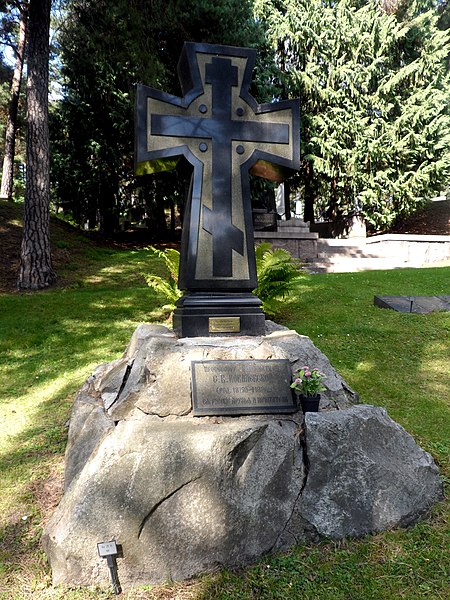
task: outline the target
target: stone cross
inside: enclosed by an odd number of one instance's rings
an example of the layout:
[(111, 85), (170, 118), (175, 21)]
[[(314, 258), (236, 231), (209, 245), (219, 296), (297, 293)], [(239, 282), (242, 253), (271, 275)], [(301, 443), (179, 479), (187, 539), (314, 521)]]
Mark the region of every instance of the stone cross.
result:
[[(281, 182), (288, 171), (299, 168), (299, 102), (295, 100), (258, 105), (248, 91), (257, 51), (250, 49), (204, 44), (185, 43), (178, 69), (184, 97), (180, 98), (145, 86), (138, 86), (136, 132), (136, 174), (151, 173), (174, 168), (182, 155), (193, 165), (190, 196), (183, 225), (179, 286), (189, 292), (189, 299), (181, 303), (191, 302), (194, 294), (249, 294), (257, 285), (248, 172)], [(236, 304), (237, 295), (229, 298)], [(222, 314), (232, 316), (226, 309)]]

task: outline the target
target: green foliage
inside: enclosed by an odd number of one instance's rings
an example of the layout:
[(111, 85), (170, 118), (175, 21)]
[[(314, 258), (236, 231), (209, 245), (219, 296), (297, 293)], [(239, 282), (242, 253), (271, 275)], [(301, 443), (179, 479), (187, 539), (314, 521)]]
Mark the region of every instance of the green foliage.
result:
[[(11, 112), (11, 85), (14, 71), (10, 59), (5, 63), (5, 48), (14, 49), (14, 57), (17, 49), (18, 26), (22, 2), (0, 2), (0, 180), (3, 176), (2, 168), (5, 151), (6, 131), (8, 116)], [(23, 201), (25, 184), (25, 125), (25, 81), (22, 82), (18, 106), (18, 113), (15, 120), (16, 124), (15, 135), (15, 150), (13, 162), (13, 199), (17, 201)]]
[(254, 292), (257, 297), (262, 301), (264, 312), (270, 316), (276, 315), (280, 308), (280, 303), (293, 296), (296, 289), (296, 285), (302, 276), (299, 271), (299, 264), (297, 260), (293, 258), (289, 252), (283, 249), (272, 249), (271, 243), (261, 243), (256, 248), (256, 262), (258, 281), (258, 286)]
[(448, 54), (450, 32), (438, 30), (436, 10), (416, 11), (411, 6), (402, 19), (385, 13), (376, 1), (361, 3), (345, 0), (325, 4), (320, 0), (255, 0), (255, 14), (266, 23), (268, 36), (277, 52), (277, 58), (286, 92), (292, 97), (301, 97), (301, 139), (303, 160), (300, 181), (308, 208), (314, 201), (316, 212), (339, 224), (360, 209), (367, 221), (379, 228), (387, 226), (399, 215), (405, 216), (441, 190), (450, 176), (450, 79), (445, 60)]
[[(6, 126), (8, 111), (9, 100), (10, 96), (9, 89), (9, 83), (6, 81), (2, 82), (0, 79), (0, 138), (3, 142), (5, 136)], [(1, 158), (3, 158), (3, 148), (2, 146), (0, 153)], [(2, 66), (0, 61), (0, 68)]]
[[(218, 3), (201, 0), (178, 2), (136, 0), (130, 3), (124, 0), (85, 0), (81, 2), (67, 2), (58, 37), (62, 62), (63, 96), (51, 113), (52, 149), (52, 176), (54, 187), (54, 200), (80, 224), (87, 220), (106, 233), (118, 225), (119, 218), (137, 221), (145, 218), (150, 227), (165, 230), (165, 207), (184, 203), (187, 174), (182, 172), (164, 173), (151, 178), (143, 177), (135, 178), (133, 173), (134, 105), (136, 82), (141, 82), (176, 95), (180, 95), (177, 66), (184, 41), (219, 43), (235, 45), (264, 45), (263, 29), (253, 20), (250, 0), (228, 0)], [(261, 89), (267, 95), (267, 82)]]
[[(281, 249), (272, 249), (271, 243), (262, 243), (256, 247), (256, 263), (258, 279), (258, 286), (254, 292), (262, 302), (264, 312), (270, 316), (275, 316), (279, 310), (282, 302), (291, 297), (295, 290), (295, 285), (301, 278), (298, 261), (293, 258), (288, 251)], [(146, 281), (151, 288), (165, 297), (167, 302), (163, 309), (172, 311), (175, 307), (176, 301), (183, 295), (178, 286), (178, 277), (180, 254), (177, 250), (173, 249), (158, 250), (153, 247), (150, 247), (154, 255), (163, 260), (169, 275), (168, 277), (153, 275), (146, 275)]]
[(155, 274), (146, 275), (146, 281), (150, 288), (163, 295), (166, 299), (168, 303), (162, 309), (172, 311), (175, 309), (176, 301), (182, 296), (182, 292), (178, 287), (178, 277), (180, 258), (180, 253), (176, 249), (168, 248), (162, 251), (150, 246), (150, 249), (156, 257), (160, 258), (164, 263), (169, 275), (166, 277), (154, 275)]
[(305, 366), (294, 373), (294, 380), (290, 387), (294, 389), (304, 396), (314, 397), (322, 391), (326, 390), (326, 388), (322, 383), (322, 381), (326, 376), (316, 368), (311, 369), (307, 366)]

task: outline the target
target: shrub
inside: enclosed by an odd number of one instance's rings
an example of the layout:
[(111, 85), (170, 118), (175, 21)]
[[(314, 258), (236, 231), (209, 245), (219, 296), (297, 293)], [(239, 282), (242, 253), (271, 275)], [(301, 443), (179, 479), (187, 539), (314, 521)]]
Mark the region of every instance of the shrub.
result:
[(180, 258), (180, 254), (177, 250), (169, 248), (162, 251), (151, 246), (150, 249), (155, 255), (163, 260), (170, 276), (165, 278), (155, 275), (146, 275), (145, 277), (148, 285), (157, 292), (161, 293), (166, 298), (167, 302), (162, 308), (170, 312), (175, 309), (176, 301), (182, 296), (182, 292), (178, 286), (178, 275)]
[(274, 316), (279, 310), (281, 302), (292, 296), (296, 284), (301, 277), (299, 270), (300, 263), (287, 250), (281, 249), (273, 249), (271, 244), (266, 242), (256, 246), (256, 263), (258, 279), (258, 286), (254, 291), (255, 295), (262, 301), (264, 312), (270, 316)]
[[(261, 300), (264, 312), (269, 316), (275, 316), (280, 308), (280, 304), (293, 294), (295, 284), (301, 276), (299, 269), (299, 262), (287, 251), (283, 249), (273, 249), (271, 244), (267, 242), (256, 246), (256, 263), (258, 279), (258, 286), (254, 291), (255, 295)], [(167, 303), (163, 308), (170, 311), (174, 310), (176, 302), (183, 294), (178, 287), (178, 273), (180, 258), (180, 253), (174, 249), (157, 250), (153, 247), (149, 247), (154, 253), (163, 260), (169, 272), (169, 279), (154, 275), (146, 275), (146, 281), (151, 288), (165, 296)]]

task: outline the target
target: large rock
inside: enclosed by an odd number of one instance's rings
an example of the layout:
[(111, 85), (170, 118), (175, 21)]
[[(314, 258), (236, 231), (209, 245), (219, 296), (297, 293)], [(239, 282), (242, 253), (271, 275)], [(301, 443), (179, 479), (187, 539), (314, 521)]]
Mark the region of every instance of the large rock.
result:
[(143, 414), (154, 415), (162, 418), (188, 416), (192, 411), (191, 394), (191, 375), (190, 368), (192, 360), (288, 359), (294, 371), (305, 364), (316, 367), (326, 374), (326, 391), (322, 393), (321, 409), (345, 408), (358, 401), (358, 397), (334, 369), (325, 355), (316, 348), (309, 338), (268, 321), (267, 326), (267, 335), (254, 337), (194, 338), (178, 339), (172, 331), (163, 326), (144, 324), (136, 329), (123, 356), (118, 360), (100, 365), (77, 394), (72, 412), (66, 456), (65, 489), (83, 467), (95, 447), (117, 422), (130, 417), (139, 419)]
[(50, 556), (55, 581), (87, 584), (97, 581), (103, 570), (97, 555), (96, 543), (114, 538), (123, 545), (124, 558), (120, 562), (120, 578), (123, 583), (161, 581), (186, 578), (223, 564), (235, 565), (244, 564), (269, 551), (276, 545), (280, 532), (290, 516), (304, 479), (304, 465), (295, 437), (296, 425), (291, 422), (238, 421), (223, 425), (183, 421), (165, 422), (148, 416), (141, 420), (121, 421), (113, 434), (105, 439), (74, 485), (70, 487), (61, 505), (47, 529), (45, 546)]
[(306, 433), (307, 455), (309, 471), (302, 497), (300, 513), (315, 529), (320, 536), (338, 539), (348, 536), (358, 537), (370, 532), (375, 532), (398, 526), (407, 526), (416, 521), (426, 513), (434, 503), (443, 497), (443, 490), (436, 466), (431, 456), (417, 445), (412, 436), (390, 418), (382, 407), (360, 405), (348, 410), (323, 413), (307, 413), (306, 418)]
[[(169, 329), (152, 326), (138, 327), (122, 359), (100, 366), (79, 392), (73, 407), (66, 458), (66, 492), (42, 539), (52, 567), (54, 582), (87, 585), (98, 583), (108, 585), (108, 570), (97, 554), (97, 543), (114, 539), (123, 547), (123, 558), (117, 559), (122, 586), (190, 577), (223, 566), (244, 565), (269, 552), (290, 547), (300, 541), (363, 534), (417, 521), (443, 493), (435, 463), (402, 428), (390, 420), (383, 409), (355, 404), (357, 397), (308, 338), (269, 323), (268, 335), (262, 337), (177, 339)], [(287, 358), (294, 369), (305, 364), (318, 367), (327, 374), (322, 413), (308, 414), (305, 423), (301, 414), (230, 417), (193, 417), (191, 412), (190, 367), (191, 360), (272, 359)]]

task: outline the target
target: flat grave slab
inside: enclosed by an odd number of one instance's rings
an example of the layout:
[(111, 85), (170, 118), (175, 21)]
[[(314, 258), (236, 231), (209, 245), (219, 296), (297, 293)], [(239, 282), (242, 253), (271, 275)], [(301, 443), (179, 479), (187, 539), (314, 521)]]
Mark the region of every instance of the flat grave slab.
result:
[(399, 312), (427, 314), (436, 311), (450, 311), (450, 295), (444, 295), (442, 296), (374, 296), (374, 305), (383, 308), (387, 308), (395, 310)]

